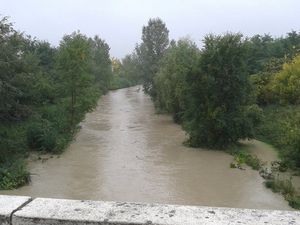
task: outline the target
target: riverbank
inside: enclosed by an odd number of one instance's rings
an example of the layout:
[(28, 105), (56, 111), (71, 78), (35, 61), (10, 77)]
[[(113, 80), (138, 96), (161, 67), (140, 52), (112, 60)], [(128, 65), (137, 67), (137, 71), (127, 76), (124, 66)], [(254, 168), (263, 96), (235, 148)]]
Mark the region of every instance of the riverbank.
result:
[(0, 189), (12, 189), (22, 186), (30, 181), (30, 175), (26, 168), (25, 158), (33, 151), (59, 154), (66, 148), (78, 130), (77, 124), (83, 119), (86, 113), (90, 111), (96, 106), (98, 98), (108, 90), (112, 76), (112, 68), (108, 44), (98, 36), (89, 37), (77, 31), (64, 36), (56, 47), (52, 46), (49, 42), (36, 39), (23, 32), (15, 30), (8, 18), (0, 16), (0, 34), (1, 38), (0, 49), (4, 52), (0, 56), (0, 75), (0, 160)]
[(231, 168), (236, 168), (244, 170), (247, 165), (253, 169), (258, 171), (261, 177), (265, 179), (264, 183), (265, 187), (271, 189), (275, 193), (282, 194), (291, 207), (296, 209), (300, 209), (300, 178), (298, 173), (293, 170), (289, 169), (283, 165), (278, 156), (279, 152), (275, 148), (270, 145), (260, 141), (256, 140), (249, 141), (243, 141), (237, 146), (233, 149), (227, 151), (234, 156), (234, 161), (230, 165)]
[[(1, 140), (0, 148), (5, 152), (1, 152), (2, 158), (6, 158), (0, 163), (0, 189), (12, 189), (20, 187), (29, 183), (30, 181), (30, 173), (27, 169), (27, 159), (32, 154), (36, 155), (55, 154), (61, 154), (67, 147), (79, 129), (77, 125), (84, 117), (86, 112), (87, 112), (96, 105), (97, 99), (100, 98), (100, 92), (96, 95), (94, 95), (94, 99), (90, 99), (89, 106), (84, 110), (78, 111), (77, 114), (76, 120), (73, 121), (73, 125), (70, 125), (70, 118), (66, 105), (61, 103), (44, 105), (41, 107), (36, 107), (31, 116), (24, 121), (16, 122), (11, 122), (0, 125), (1, 131)], [(36, 157), (39, 159), (44, 160), (40, 157)], [(62, 101), (66, 101), (69, 99), (65, 99)]]
[(278, 150), (279, 156), (290, 168), (295, 169), (299, 169), (299, 165), (297, 165), (300, 139), (299, 133), (300, 133), (300, 105), (286, 105), (282, 106), (278, 105), (271, 105), (263, 108), (263, 119), (261, 124), (257, 129), (258, 139), (259, 139), (272, 145)]

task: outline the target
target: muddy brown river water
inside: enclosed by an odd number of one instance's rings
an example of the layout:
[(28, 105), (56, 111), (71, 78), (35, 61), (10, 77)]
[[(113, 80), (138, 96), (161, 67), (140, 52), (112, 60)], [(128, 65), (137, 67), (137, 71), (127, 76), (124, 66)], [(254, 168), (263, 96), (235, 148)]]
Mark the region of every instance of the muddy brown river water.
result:
[[(34, 161), (29, 163), (32, 180), (31, 184), (16, 190), (0, 192), (1, 194), (28, 195), (36, 197), (47, 197), (137, 202), (153, 202), (160, 203), (235, 207), (269, 209), (291, 209), (283, 197), (270, 191), (264, 187), (263, 180), (256, 171), (249, 169), (244, 170), (230, 169), (229, 165), (233, 157), (221, 151), (188, 148), (181, 145), (186, 137), (180, 126), (174, 124), (170, 116), (156, 114), (151, 100), (137, 87), (133, 87), (109, 92), (100, 99), (98, 106), (93, 112), (89, 113), (81, 124), (82, 128), (67, 150), (60, 156), (45, 160)], [(266, 144), (256, 141), (247, 142), (251, 149), (266, 160), (276, 158), (276, 154)]]

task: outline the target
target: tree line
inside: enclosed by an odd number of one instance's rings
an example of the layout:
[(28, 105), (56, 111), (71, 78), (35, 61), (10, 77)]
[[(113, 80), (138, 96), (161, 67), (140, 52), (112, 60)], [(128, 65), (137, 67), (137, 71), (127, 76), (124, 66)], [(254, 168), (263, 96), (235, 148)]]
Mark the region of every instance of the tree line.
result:
[(161, 18), (149, 19), (148, 24), (142, 28), (141, 43), (136, 46), (135, 53), (143, 82), (144, 91), (150, 95), (158, 111), (172, 113), (175, 122), (180, 123), (189, 137), (185, 144), (191, 146), (224, 149), (237, 144), (240, 140), (256, 138), (270, 143), (279, 149), (284, 162), (293, 167), (300, 167), (300, 85), (300, 32), (292, 31), (282, 37), (274, 38), (268, 34), (246, 37), (239, 33), (226, 33), (222, 35), (208, 34), (203, 40), (203, 45), (200, 49), (191, 39), (184, 38), (177, 41), (169, 39), (169, 31)]
[(113, 77), (111, 61), (109, 53), (110, 48), (106, 42), (98, 36), (88, 37), (78, 31), (63, 37), (58, 47), (53, 47), (48, 42), (35, 39), (14, 29), (8, 18), (4, 17), (0, 21), (0, 127), (0, 189), (8, 189), (15, 188), (28, 182), (30, 178), (23, 159), (28, 155), (30, 150), (58, 153), (62, 151), (72, 139), (74, 134), (78, 128), (78, 124), (83, 118), (85, 113), (93, 109), (100, 95), (106, 92), (110, 88)]

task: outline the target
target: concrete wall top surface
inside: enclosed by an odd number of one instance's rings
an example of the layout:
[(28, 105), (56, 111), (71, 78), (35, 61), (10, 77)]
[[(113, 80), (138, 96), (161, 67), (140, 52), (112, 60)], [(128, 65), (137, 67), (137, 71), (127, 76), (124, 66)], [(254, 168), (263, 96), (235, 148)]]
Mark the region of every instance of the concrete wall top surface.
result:
[(271, 225), (300, 225), (300, 211), (294, 211), (265, 210), (247, 209), (225, 208), (173, 205), (137, 203), (115, 202), (93, 201), (74, 200), (39, 198), (34, 199), (30, 202), (30, 197), (0, 196), (0, 219), (4, 215), (10, 215), (10, 224), (15, 225), (33, 225), (37, 224), (44, 225), (92, 225), (96, 224), (115, 225), (144, 225), (148, 224), (165, 225), (229, 225)]

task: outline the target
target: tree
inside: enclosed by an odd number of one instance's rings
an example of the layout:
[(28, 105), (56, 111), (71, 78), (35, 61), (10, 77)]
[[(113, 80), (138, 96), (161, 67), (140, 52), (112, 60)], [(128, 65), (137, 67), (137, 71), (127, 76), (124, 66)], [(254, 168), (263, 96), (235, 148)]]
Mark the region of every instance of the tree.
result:
[(78, 110), (84, 111), (87, 109), (82, 109), (82, 101), (86, 96), (88, 90), (92, 85), (93, 79), (91, 71), (91, 59), (92, 61), (91, 52), (91, 47), (87, 37), (78, 32), (75, 32), (70, 35), (65, 35), (60, 43), (58, 51), (58, 57), (57, 61), (60, 74), (61, 81), (66, 94), (66, 96), (70, 98), (69, 108), (70, 116), (70, 126), (73, 128), (79, 118), (78, 117), (80, 114)]
[(280, 104), (299, 104), (300, 102), (300, 55), (299, 55), (294, 58), (292, 62), (288, 63), (285, 63), (282, 70), (275, 74), (273, 79), (271, 82), (272, 90), (275, 95), (278, 99)]
[(195, 43), (188, 39), (182, 39), (175, 43), (175, 42), (169, 47), (162, 60), (160, 68), (158, 72), (155, 77), (155, 87), (157, 88), (156, 93), (157, 91), (156, 106), (160, 109), (172, 113), (175, 122), (181, 122), (184, 112), (186, 108), (186, 104), (188, 96), (187, 90), (189, 89), (187, 82), (189, 78), (187, 77), (198, 65), (199, 58), (200, 56), (200, 52)]
[(198, 70), (195, 70), (189, 77), (189, 91), (190, 95), (185, 117), (185, 121), (184, 126), (190, 136), (189, 144), (193, 146), (200, 146), (224, 148), (231, 144), (236, 143), (239, 139), (254, 138), (254, 127), (259, 121), (259, 109), (254, 103), (250, 82), (248, 76), (246, 63), (246, 47), (241, 34), (227, 34), (223, 36), (218, 36), (210, 35), (205, 37), (202, 53)]
[(256, 101), (258, 105), (262, 105), (264, 106), (268, 104), (276, 103), (278, 101), (273, 90), (272, 86), (272, 82), (274, 78), (274, 75), (279, 72), (282, 68), (282, 66), (284, 63), (284, 59), (282, 58), (273, 58), (269, 60), (269, 62), (265, 64), (263, 70), (256, 74), (250, 75), (250, 79), (254, 87), (256, 96)]
[(125, 56), (122, 60), (121, 69), (121, 73), (124, 78), (131, 84), (129, 85), (135, 85), (139, 83), (141, 79), (139, 69), (139, 65), (137, 57), (137, 56), (134, 51), (132, 54), (129, 54)]
[(91, 52), (93, 64), (92, 67), (92, 71), (94, 75), (95, 79), (95, 80), (101, 91), (105, 93), (108, 89), (110, 85), (112, 78), (112, 67), (109, 52), (110, 48), (107, 43), (96, 35), (93, 39), (89, 39), (91, 46)]
[(23, 113), (20, 114), (16, 111), (21, 111), (22, 106), (19, 103), (17, 99), (22, 94), (20, 89), (13, 84), (14, 78), (16, 74), (22, 72), (22, 55), (25, 43), (22, 35), (13, 29), (12, 24), (7, 21), (9, 20), (5, 17), (0, 20), (0, 78), (0, 120), (11, 120), (18, 119)]
[(148, 21), (148, 25), (143, 27), (142, 34), (142, 43), (136, 47), (136, 51), (143, 69), (144, 88), (145, 92), (149, 94), (153, 97), (155, 97), (155, 89), (153, 79), (155, 74), (159, 68), (159, 63), (168, 46), (169, 42), (168, 36), (169, 32), (164, 22), (159, 18), (151, 19)]

